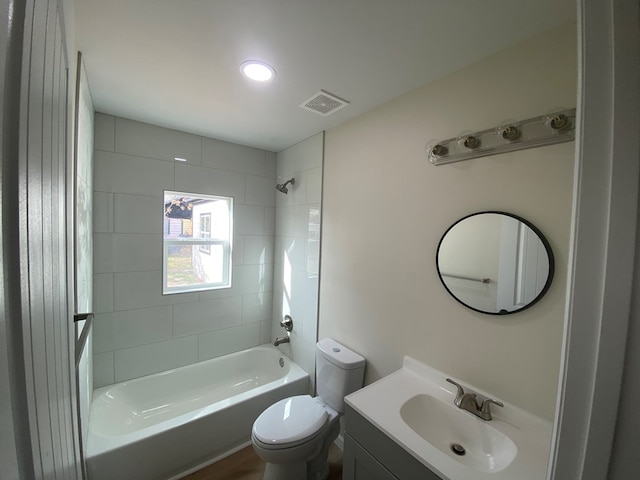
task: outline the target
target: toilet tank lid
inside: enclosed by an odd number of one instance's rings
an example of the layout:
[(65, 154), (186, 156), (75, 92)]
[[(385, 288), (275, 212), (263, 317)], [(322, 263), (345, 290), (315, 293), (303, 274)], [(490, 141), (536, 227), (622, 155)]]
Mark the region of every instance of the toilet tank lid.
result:
[(327, 360), (343, 369), (354, 369), (364, 366), (365, 360), (362, 356), (330, 338), (326, 338), (321, 340), (317, 343), (317, 347), (320, 354)]

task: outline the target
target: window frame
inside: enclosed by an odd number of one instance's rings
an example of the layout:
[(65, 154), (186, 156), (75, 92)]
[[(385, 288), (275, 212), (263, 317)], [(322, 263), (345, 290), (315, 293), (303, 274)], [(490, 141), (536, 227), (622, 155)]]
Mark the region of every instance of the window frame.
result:
[[(207, 213), (203, 213), (199, 214), (199, 226), (200, 238), (211, 238), (211, 213), (209, 212)], [(209, 244), (203, 245), (199, 247), (199, 251), (205, 254), (210, 255), (211, 251), (210, 245)], [(203, 219), (208, 219), (208, 230), (205, 232), (203, 232)], [(206, 232), (206, 236), (204, 235)]]
[[(233, 229), (233, 211), (234, 197), (180, 191), (164, 190), (163, 195), (163, 225), (162, 246), (163, 250), (162, 257), (162, 295), (167, 295), (228, 288), (232, 288), (232, 251)], [(182, 237), (170, 238), (165, 237), (167, 230), (164, 226), (166, 215), (166, 200), (167, 196), (176, 196), (186, 198), (192, 198), (196, 200), (215, 200), (227, 202), (229, 219), (228, 234), (228, 239), (212, 238), (212, 223), (213, 219), (210, 212), (208, 239), (198, 238), (186, 238)], [(208, 256), (211, 256), (211, 246), (222, 246), (222, 282), (203, 283), (192, 285), (170, 287), (167, 285), (169, 248), (173, 246), (186, 246), (199, 247), (198, 252)], [(192, 217), (191, 226), (193, 232), (194, 222)]]

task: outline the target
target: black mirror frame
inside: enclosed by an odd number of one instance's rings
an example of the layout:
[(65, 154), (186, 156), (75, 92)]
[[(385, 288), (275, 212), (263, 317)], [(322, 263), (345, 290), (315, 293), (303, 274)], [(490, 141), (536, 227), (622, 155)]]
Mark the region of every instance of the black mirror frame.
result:
[[(547, 239), (537, 227), (527, 220), (517, 215), (502, 211), (489, 210), (472, 213), (454, 222), (444, 233), (438, 243), (435, 256), (436, 266), (436, 270), (440, 280), (447, 292), (459, 303), (472, 310), (483, 314), (501, 316), (509, 315), (521, 312), (528, 309), (542, 299), (549, 289), (553, 280), (555, 269), (555, 262), (553, 252)], [(533, 231), (538, 236), (544, 247), (547, 253), (549, 261), (549, 272), (546, 283), (538, 295), (530, 302), (525, 306), (516, 310), (500, 312), (490, 312), (477, 309), (465, 303), (456, 296), (447, 285), (442, 276), (440, 270), (439, 260), (438, 259), (441, 246), (444, 239), (452, 228), (463, 221), (471, 217), (477, 216), (483, 214), (495, 214), (504, 215), (515, 219), (523, 223)]]

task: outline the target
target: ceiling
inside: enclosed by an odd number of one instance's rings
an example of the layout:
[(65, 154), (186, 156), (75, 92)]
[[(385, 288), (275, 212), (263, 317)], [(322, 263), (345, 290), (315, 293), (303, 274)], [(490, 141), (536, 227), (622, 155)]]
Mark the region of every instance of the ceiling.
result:
[[(447, 75), (508, 46), (575, 19), (575, 0), (163, 0), (75, 0), (77, 48), (82, 51), (96, 111), (278, 152), (318, 132), (337, 125), (391, 99)], [(300, 104), (322, 89), (349, 101), (350, 105), (327, 117), (299, 108)], [(239, 64), (248, 59), (264, 60), (275, 68), (277, 77), (265, 84), (254, 84), (240, 75)]]

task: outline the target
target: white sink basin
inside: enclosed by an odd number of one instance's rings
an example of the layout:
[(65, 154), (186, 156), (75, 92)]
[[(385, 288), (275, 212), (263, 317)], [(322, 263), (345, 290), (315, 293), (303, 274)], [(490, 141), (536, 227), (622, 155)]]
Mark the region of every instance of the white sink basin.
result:
[[(503, 407), (492, 407), (493, 420), (485, 421), (466, 411), (460, 409), (454, 405), (455, 387), (446, 381), (447, 375), (409, 357), (405, 357), (402, 369), (346, 397), (346, 403), (440, 477), (447, 480), (545, 480), (552, 430), (551, 423), (505, 402)], [(486, 397), (496, 397), (462, 381), (464, 387)]]
[(491, 426), (489, 422), (478, 419), (456, 407), (443, 402), (427, 394), (420, 394), (410, 398), (401, 406), (400, 415), (403, 421), (418, 435), (445, 454), (449, 455), (457, 461), (475, 470), (485, 472), (497, 472), (507, 467), (516, 456), (517, 448), (513, 441), (503, 433)]

